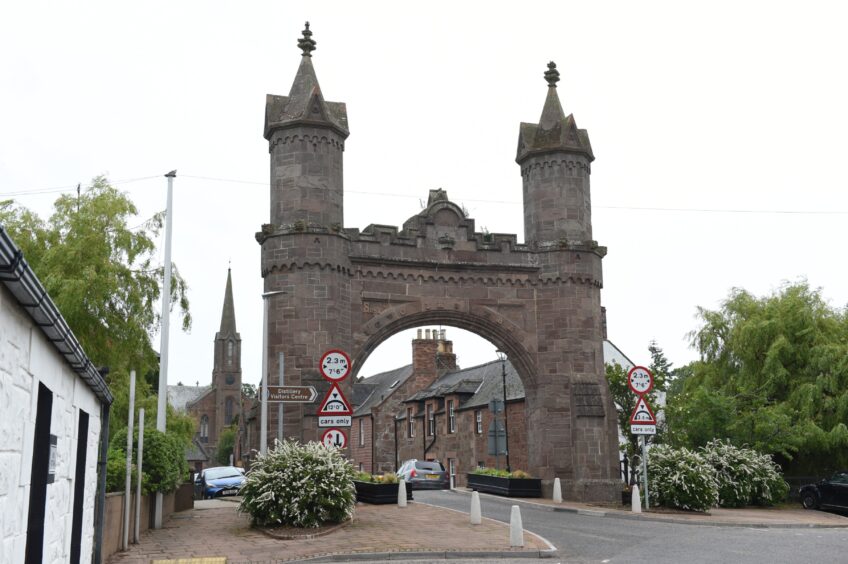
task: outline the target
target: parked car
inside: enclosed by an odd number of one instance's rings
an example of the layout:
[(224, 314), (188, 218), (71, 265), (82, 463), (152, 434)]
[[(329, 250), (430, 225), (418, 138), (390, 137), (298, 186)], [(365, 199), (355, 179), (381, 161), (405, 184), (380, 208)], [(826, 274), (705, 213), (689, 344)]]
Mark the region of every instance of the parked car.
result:
[(450, 478), (443, 465), (437, 461), (425, 461), (413, 459), (403, 463), (397, 473), (398, 477), (404, 479), (411, 489), (446, 489), (450, 488)]
[(245, 475), (241, 469), (233, 466), (223, 466), (210, 468), (203, 470), (195, 480), (195, 492), (199, 492), (199, 496), (203, 499), (211, 499), (217, 497), (238, 495), (239, 491), (245, 480)]
[(848, 510), (848, 470), (836, 472), (828, 479), (824, 479), (817, 483), (806, 485), (801, 487), (799, 492), (802, 505), (806, 509), (830, 508), (835, 509)]

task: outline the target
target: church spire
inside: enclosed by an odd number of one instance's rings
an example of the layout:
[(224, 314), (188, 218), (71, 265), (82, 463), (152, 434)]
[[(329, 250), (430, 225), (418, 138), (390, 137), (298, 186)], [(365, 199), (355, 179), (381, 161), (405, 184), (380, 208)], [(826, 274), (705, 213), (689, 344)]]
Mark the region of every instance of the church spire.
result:
[(223, 336), (226, 335), (237, 335), (234, 308), (234, 304), (232, 288), (231, 269), (228, 267), (228, 273), (224, 300), (221, 323), (219, 334)]

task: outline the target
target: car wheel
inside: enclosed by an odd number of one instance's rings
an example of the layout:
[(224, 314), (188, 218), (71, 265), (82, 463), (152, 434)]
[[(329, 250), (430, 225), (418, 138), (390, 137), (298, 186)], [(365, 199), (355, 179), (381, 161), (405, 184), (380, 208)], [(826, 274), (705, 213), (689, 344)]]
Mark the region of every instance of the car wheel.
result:
[(805, 509), (814, 509), (817, 507), (816, 496), (812, 493), (808, 492), (803, 494), (801, 499), (802, 505)]

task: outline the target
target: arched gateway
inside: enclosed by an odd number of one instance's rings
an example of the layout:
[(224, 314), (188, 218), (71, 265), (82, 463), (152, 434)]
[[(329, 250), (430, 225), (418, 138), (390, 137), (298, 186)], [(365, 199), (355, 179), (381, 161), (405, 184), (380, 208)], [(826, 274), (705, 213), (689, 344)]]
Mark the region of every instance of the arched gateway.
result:
[[(539, 124), (520, 124), (517, 158), (523, 182), (525, 244), (519, 244), (515, 235), (480, 233), (472, 220), (441, 190), (431, 190), (427, 208), (398, 227), (371, 225), (362, 230), (343, 227), (343, 150), (349, 133), (345, 104), (325, 101), (310, 59), (315, 43), (307, 26), (299, 43), (303, 56), (289, 96), (267, 96), (264, 134), (269, 143), (271, 166), (270, 220), (256, 236), (262, 247), (262, 274), (266, 292), (283, 291), (268, 298), (268, 373), (277, 374), (279, 353), (284, 353), (286, 384), (314, 385), (322, 392), (327, 389), (316, 367), (321, 354), (332, 347), (346, 350), (353, 359), (354, 372), (381, 342), (400, 330), (432, 323), (464, 328), (487, 339), (506, 352), (525, 385), (529, 471), (549, 483), (560, 476), (565, 496), (578, 499), (613, 499), (618, 493), (618, 452), (615, 410), (605, 382), (602, 349), (603, 329), (601, 260), (606, 251), (592, 239), (589, 176), (593, 154), (586, 131), (577, 128), (573, 116), (564, 114), (556, 90), (559, 72), (549, 63), (547, 96)], [(285, 411), (285, 435), (305, 440), (319, 439), (314, 404), (288, 404)], [(352, 378), (341, 387), (348, 392)]]

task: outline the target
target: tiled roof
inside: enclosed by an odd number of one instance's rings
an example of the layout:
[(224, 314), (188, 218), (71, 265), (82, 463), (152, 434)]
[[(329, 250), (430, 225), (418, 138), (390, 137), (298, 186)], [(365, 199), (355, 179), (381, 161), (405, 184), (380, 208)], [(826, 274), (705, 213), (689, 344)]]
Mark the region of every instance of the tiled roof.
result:
[(196, 386), (174, 385), (167, 385), (168, 402), (175, 410), (184, 412), (189, 404), (194, 402), (212, 388), (212, 386)]
[(353, 391), (354, 416), (369, 414), (372, 408), (377, 405), (408, 379), (412, 374), (412, 364), (362, 379), (354, 384)]

